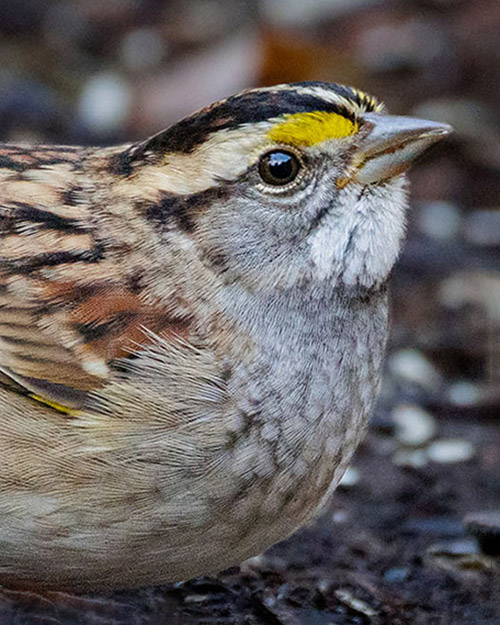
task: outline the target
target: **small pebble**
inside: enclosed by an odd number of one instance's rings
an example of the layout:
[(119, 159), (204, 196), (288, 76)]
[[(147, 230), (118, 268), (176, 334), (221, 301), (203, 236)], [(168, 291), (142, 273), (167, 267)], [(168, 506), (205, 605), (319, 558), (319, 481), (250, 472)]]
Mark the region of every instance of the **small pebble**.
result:
[(349, 488), (355, 485), (359, 482), (360, 476), (359, 470), (353, 467), (348, 467), (345, 472), (340, 481), (338, 487)]
[(130, 85), (118, 74), (114, 72), (102, 72), (92, 76), (84, 86), (78, 106), (80, 118), (93, 133), (104, 135), (111, 134), (123, 128), (128, 117), (131, 102)]
[(484, 307), (492, 324), (496, 324), (500, 322), (500, 276), (499, 272), (485, 271), (479, 272), (470, 272), (456, 273), (451, 277), (446, 279), (441, 283), (439, 297), (442, 304), (451, 309), (457, 309), (468, 304), (474, 304)]
[(432, 555), (441, 556), (446, 556), (455, 557), (467, 555), (475, 555), (479, 554), (479, 548), (475, 539), (469, 538), (463, 538), (463, 539), (443, 541), (432, 545), (428, 548), (427, 553)]
[(455, 518), (446, 516), (436, 516), (428, 518), (413, 518), (407, 521), (403, 527), (403, 531), (413, 534), (423, 534), (423, 535), (453, 538), (463, 537), (465, 532), (464, 525), (460, 521)]
[(333, 514), (333, 522), (336, 523), (340, 524), (346, 522), (348, 518), (348, 515), (346, 510), (336, 510)]
[(500, 556), (500, 510), (494, 510), (485, 512), (471, 513), (465, 517), (464, 521), (469, 532), (476, 537), (483, 552), (489, 555), (496, 556)]
[(417, 223), (421, 232), (431, 237), (442, 241), (454, 239), (459, 232), (461, 224), (461, 216), (457, 206), (451, 203), (442, 201), (440, 202), (436, 201), (421, 204), (417, 213)]
[(447, 393), (449, 401), (456, 406), (469, 406), (477, 404), (481, 399), (483, 393), (479, 386), (471, 382), (463, 380), (452, 383), (450, 386)]
[(345, 589), (337, 589), (334, 593), (339, 601), (353, 610), (362, 614), (368, 617), (375, 617), (378, 613), (377, 611), (365, 602), (355, 597), (349, 590)]
[(423, 353), (416, 349), (408, 349), (400, 350), (392, 354), (388, 361), (390, 371), (396, 376), (429, 389), (437, 389), (441, 385), (442, 379), (441, 375), (434, 365), (429, 361)]
[(479, 547), (475, 539), (462, 539), (439, 542), (432, 545), (426, 550), (426, 559), (429, 564), (437, 566), (446, 570), (453, 571), (457, 570), (470, 572), (490, 570), (494, 565), (493, 561), (480, 553)]
[(424, 445), (430, 441), (436, 434), (437, 428), (434, 418), (428, 413), (416, 405), (400, 404), (394, 408), (392, 415), (396, 428), (395, 437), (401, 444), (412, 447), (419, 447)]
[(252, 576), (256, 574), (256, 572), (260, 572), (264, 571), (269, 572), (281, 573), (286, 570), (287, 564), (281, 557), (266, 553), (249, 558), (240, 564), (239, 569), (242, 575), (248, 576)]
[(447, 464), (462, 462), (469, 460), (473, 457), (475, 452), (474, 447), (471, 442), (464, 439), (441, 439), (432, 443), (428, 448), (427, 453), (430, 460), (438, 463)]
[(464, 226), (464, 233), (466, 240), (474, 244), (484, 246), (500, 246), (500, 209), (493, 210), (484, 209), (473, 211), (467, 215)]
[(407, 449), (401, 449), (396, 452), (393, 457), (393, 461), (395, 465), (401, 466), (405, 466), (415, 468), (420, 468), (426, 465), (428, 460), (427, 454), (425, 450), (419, 449), (415, 450)]
[(393, 568), (387, 570), (384, 575), (384, 579), (388, 582), (403, 582), (407, 580), (409, 575), (409, 572), (407, 568)]

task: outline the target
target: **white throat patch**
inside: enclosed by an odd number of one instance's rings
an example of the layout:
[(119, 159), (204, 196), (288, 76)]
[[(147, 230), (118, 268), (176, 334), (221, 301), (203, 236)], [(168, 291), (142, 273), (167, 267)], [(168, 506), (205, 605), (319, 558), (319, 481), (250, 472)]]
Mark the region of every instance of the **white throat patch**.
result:
[(359, 184), (351, 183), (344, 188), (338, 198), (338, 204), (333, 211), (325, 216), (317, 230), (311, 237), (310, 258), (315, 278), (321, 280), (330, 279), (335, 284), (340, 280), (348, 286), (376, 287), (386, 280), (398, 256), (405, 229), (405, 215), (407, 207), (407, 195), (404, 176), (401, 176), (382, 185), (363, 187)]

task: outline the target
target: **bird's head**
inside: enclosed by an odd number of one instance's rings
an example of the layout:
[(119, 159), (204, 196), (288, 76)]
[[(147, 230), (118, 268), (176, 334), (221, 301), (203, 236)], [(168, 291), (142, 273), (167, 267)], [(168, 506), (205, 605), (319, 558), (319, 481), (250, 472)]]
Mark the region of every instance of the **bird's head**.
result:
[(145, 142), (127, 149), (122, 155), (121, 165), (131, 176), (143, 177), (162, 194), (158, 200), (150, 205), (146, 215), (166, 237), (180, 235), (190, 239), (207, 265), (227, 283), (238, 282), (247, 288), (284, 288), (300, 281), (328, 281), (332, 284), (374, 289), (385, 282), (397, 257), (403, 235), (407, 202), (404, 172), (424, 149), (449, 133), (452, 129), (445, 124), (386, 114), (375, 98), (353, 88), (328, 83), (308, 82), (249, 90), (216, 103), (188, 117)]

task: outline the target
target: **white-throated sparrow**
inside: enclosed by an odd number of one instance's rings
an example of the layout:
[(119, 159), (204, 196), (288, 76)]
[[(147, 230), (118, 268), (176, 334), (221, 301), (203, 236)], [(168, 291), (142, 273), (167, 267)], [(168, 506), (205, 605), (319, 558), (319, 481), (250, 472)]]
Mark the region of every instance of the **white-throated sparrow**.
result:
[(0, 390), (0, 583), (76, 589), (135, 586), (183, 579), (225, 568), (261, 551), (306, 523), (337, 484), (361, 436), (376, 395), (387, 332), (387, 281), (401, 244), (407, 204), (403, 172), (421, 151), (451, 131), (445, 124), (385, 115), (375, 99), (352, 88), (324, 83), (300, 83), (248, 91), (212, 105), (142, 143), (103, 149), (51, 146), (0, 146), (1, 223)]

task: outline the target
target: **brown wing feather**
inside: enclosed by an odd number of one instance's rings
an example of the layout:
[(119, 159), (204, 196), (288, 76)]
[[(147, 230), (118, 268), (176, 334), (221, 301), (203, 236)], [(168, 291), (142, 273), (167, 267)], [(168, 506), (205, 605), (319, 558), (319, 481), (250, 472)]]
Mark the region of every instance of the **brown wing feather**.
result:
[(145, 302), (140, 291), (134, 292), (126, 286), (113, 255), (104, 254), (105, 245), (96, 239), (89, 213), (92, 203), (85, 200), (85, 190), (80, 179), (80, 148), (49, 151), (4, 146), (0, 152), (0, 371), (33, 393), (66, 406), (81, 406), (88, 392), (100, 387), (110, 376), (112, 363), (131, 354), (148, 340), (144, 328), (156, 332), (185, 334), (186, 322), (182, 319), (173, 319), (164, 309)]

